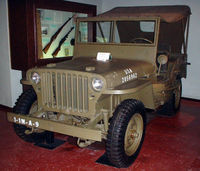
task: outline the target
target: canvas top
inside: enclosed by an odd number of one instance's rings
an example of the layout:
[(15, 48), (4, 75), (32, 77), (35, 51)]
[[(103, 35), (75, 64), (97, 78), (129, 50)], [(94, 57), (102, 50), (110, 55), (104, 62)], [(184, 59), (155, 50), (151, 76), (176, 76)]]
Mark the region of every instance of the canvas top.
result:
[(98, 15), (97, 17), (160, 17), (162, 21), (169, 22), (169, 23), (174, 22), (176, 22), (191, 14), (191, 12), (190, 7), (183, 5), (177, 5), (173, 6), (147, 6), (129, 7), (117, 7), (110, 10), (104, 13)]

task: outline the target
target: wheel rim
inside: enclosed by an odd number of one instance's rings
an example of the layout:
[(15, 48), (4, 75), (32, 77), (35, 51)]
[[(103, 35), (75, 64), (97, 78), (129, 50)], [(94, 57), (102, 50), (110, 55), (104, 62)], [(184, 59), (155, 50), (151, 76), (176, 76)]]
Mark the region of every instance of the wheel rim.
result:
[(140, 144), (142, 138), (143, 132), (143, 119), (141, 115), (142, 114), (136, 113), (131, 118), (128, 124), (125, 135), (124, 144), (124, 148), (126, 155), (130, 156), (134, 154), (138, 148)]
[(179, 85), (174, 94), (175, 96), (175, 108), (176, 110), (179, 106), (181, 95), (181, 85)]

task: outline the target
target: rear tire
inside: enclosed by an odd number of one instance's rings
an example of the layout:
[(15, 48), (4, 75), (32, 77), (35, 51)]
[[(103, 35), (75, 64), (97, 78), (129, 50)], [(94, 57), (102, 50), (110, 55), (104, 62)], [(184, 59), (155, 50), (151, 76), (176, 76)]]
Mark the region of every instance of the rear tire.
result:
[(140, 151), (144, 138), (145, 133), (146, 123), (145, 109), (143, 104), (139, 101), (131, 99), (129, 99), (124, 101), (116, 108), (111, 121), (109, 127), (106, 145), (106, 153), (109, 160), (113, 165), (119, 168), (126, 168), (129, 166), (134, 162), (138, 155)]
[(182, 92), (182, 84), (181, 80), (177, 80), (177, 87), (174, 91), (169, 101), (162, 106), (161, 109), (160, 109), (156, 112), (160, 115), (167, 116), (172, 116), (176, 115), (177, 111), (180, 109), (180, 105)]
[(178, 85), (176, 89), (173, 94), (173, 108), (174, 112), (176, 112), (180, 109), (180, 105), (182, 93), (182, 81), (180, 80), (178, 80)]
[[(31, 108), (37, 103), (37, 96), (34, 90), (33, 89), (29, 89), (23, 93), (22, 94), (18, 99), (14, 108), (13, 107), (13, 112), (19, 114), (27, 115), (31, 115), (30, 112)], [(28, 134), (27, 135), (26, 131), (30, 131), (32, 129), (23, 125), (15, 124), (14, 122), (13, 126), (16, 133), (20, 138), (27, 142), (31, 142), (36, 143), (44, 141), (44, 140), (46, 136), (46, 131), (45, 131), (38, 133), (32, 132), (34, 133)]]

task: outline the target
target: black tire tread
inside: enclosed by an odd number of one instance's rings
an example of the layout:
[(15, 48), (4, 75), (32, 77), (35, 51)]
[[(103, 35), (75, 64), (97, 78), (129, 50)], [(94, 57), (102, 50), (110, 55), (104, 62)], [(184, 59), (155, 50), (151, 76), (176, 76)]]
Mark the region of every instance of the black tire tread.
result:
[[(21, 94), (17, 100), (13, 109), (13, 111), (14, 113), (28, 115), (30, 109), (33, 103), (37, 100), (37, 96), (33, 88), (26, 90), (25, 92)], [(36, 143), (43, 141), (46, 135), (46, 133), (45, 131), (41, 133), (36, 133), (28, 134), (30, 135), (25, 134), (25, 130), (30, 129), (25, 126), (13, 123), (14, 130), (18, 136), (22, 139), (27, 142)]]

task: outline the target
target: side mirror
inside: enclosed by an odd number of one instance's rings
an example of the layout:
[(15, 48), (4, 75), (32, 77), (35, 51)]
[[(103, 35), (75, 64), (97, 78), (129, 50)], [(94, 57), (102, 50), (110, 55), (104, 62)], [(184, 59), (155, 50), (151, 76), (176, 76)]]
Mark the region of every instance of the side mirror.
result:
[(74, 46), (75, 44), (75, 39), (73, 37), (70, 42), (71, 46)]

